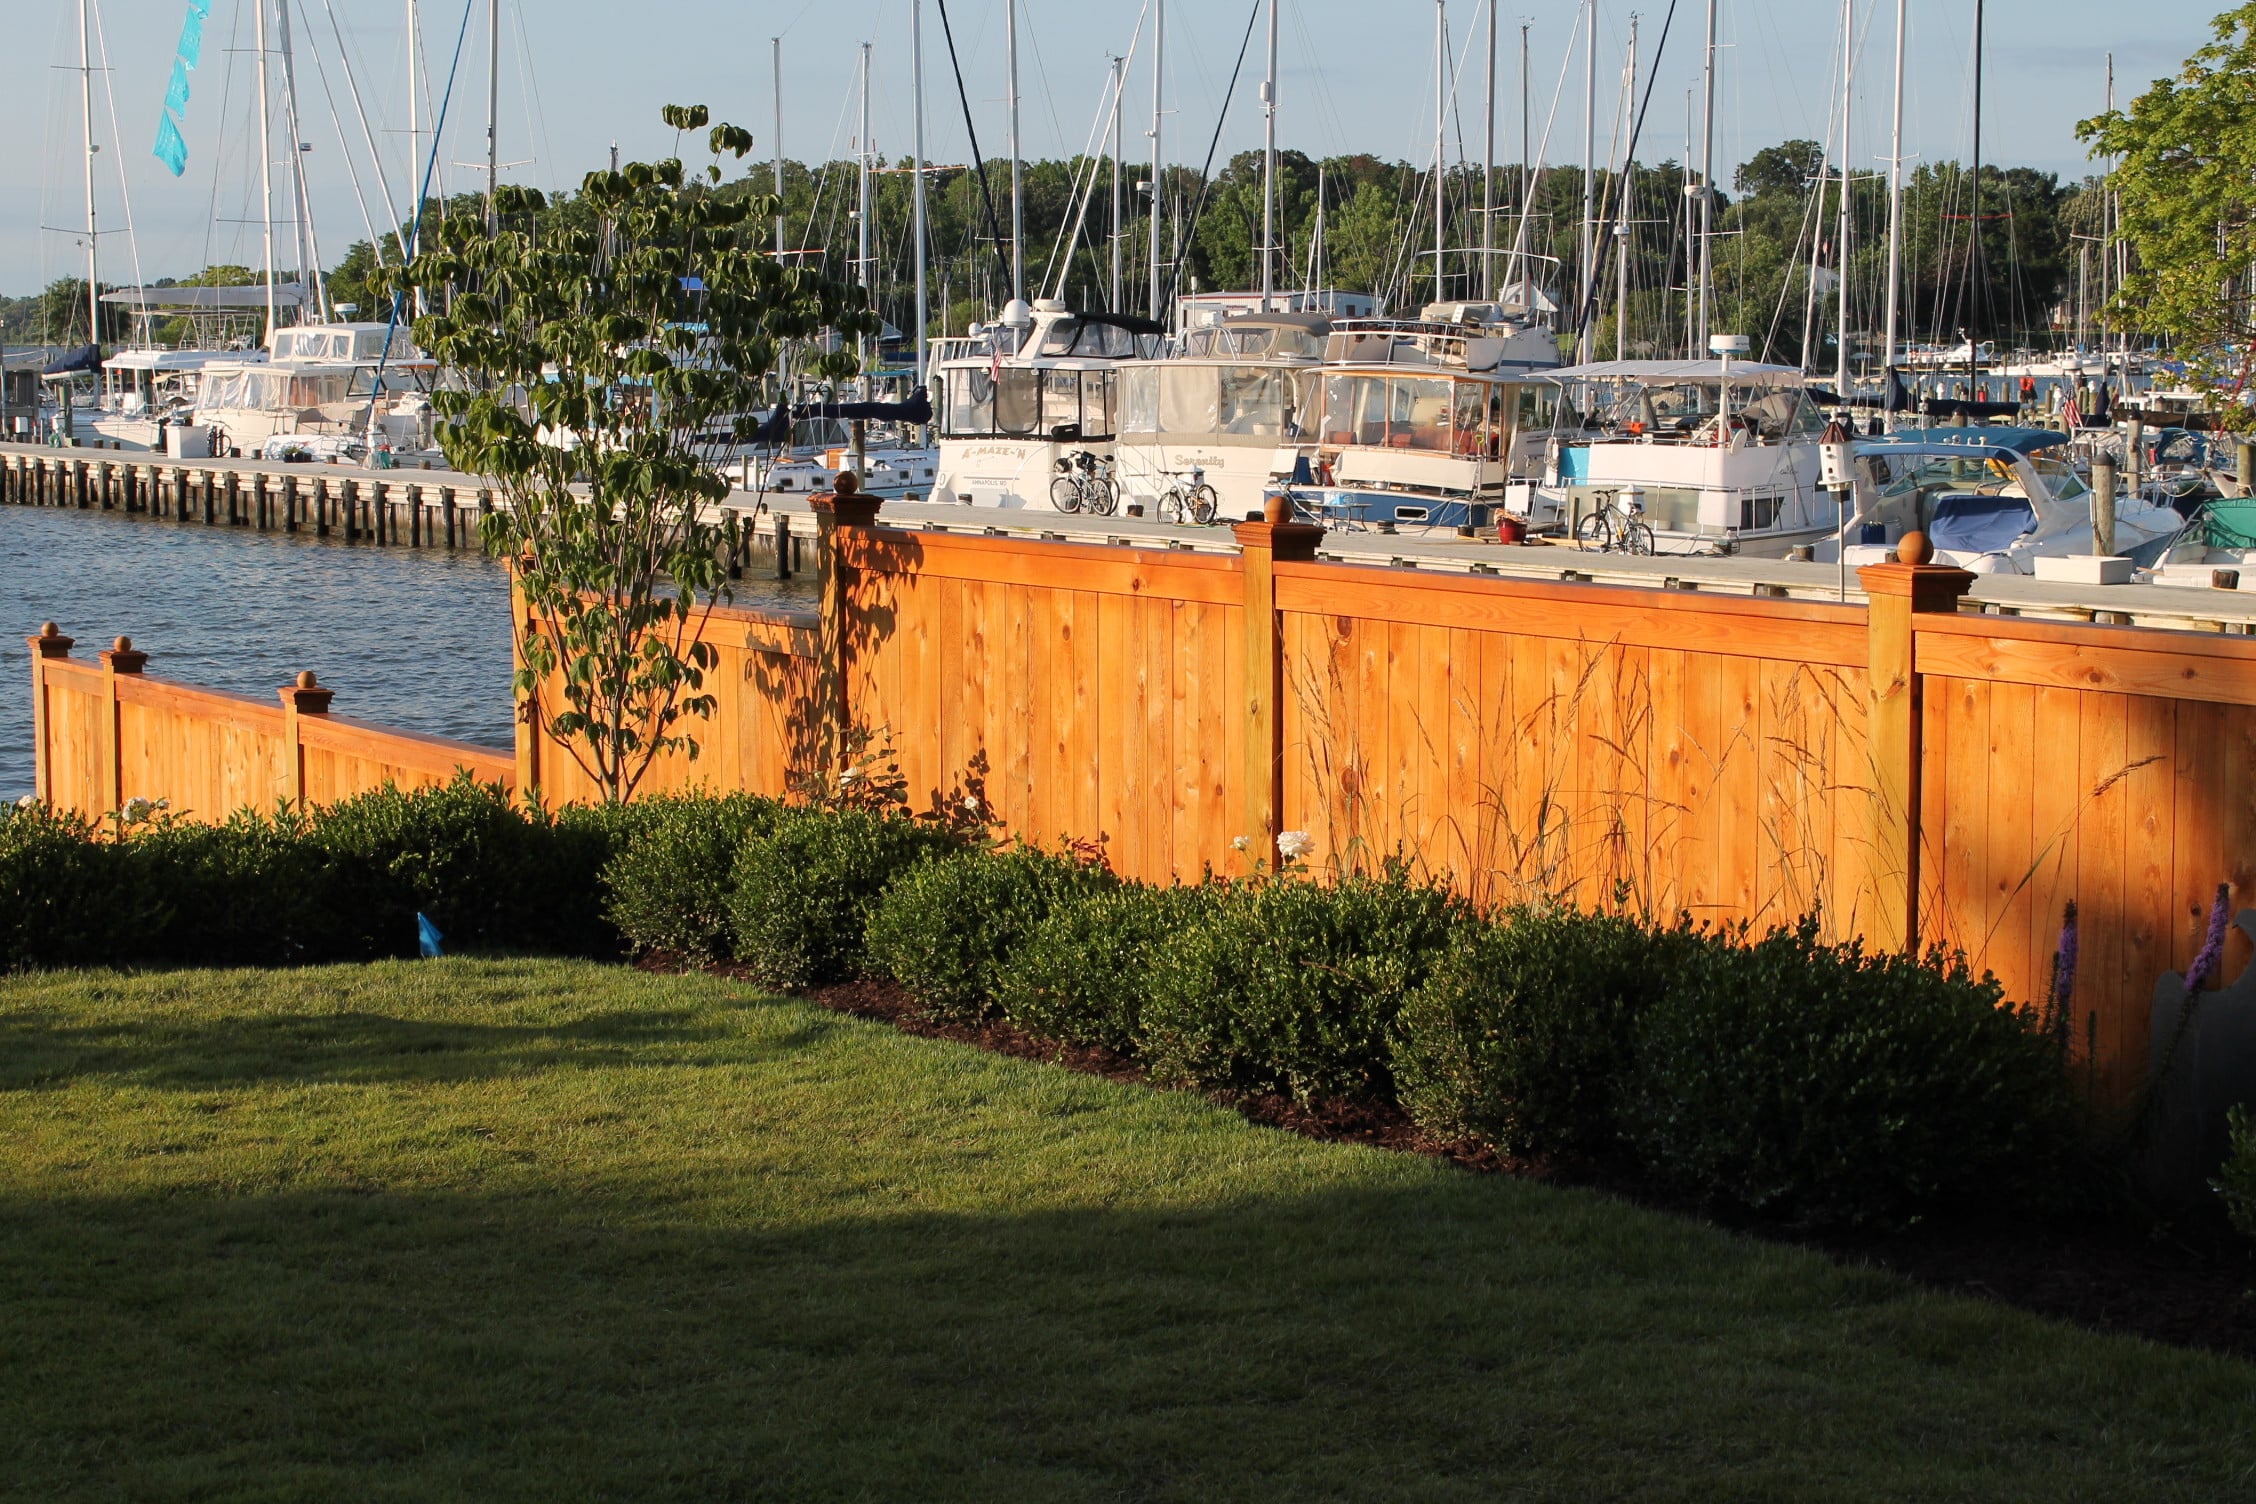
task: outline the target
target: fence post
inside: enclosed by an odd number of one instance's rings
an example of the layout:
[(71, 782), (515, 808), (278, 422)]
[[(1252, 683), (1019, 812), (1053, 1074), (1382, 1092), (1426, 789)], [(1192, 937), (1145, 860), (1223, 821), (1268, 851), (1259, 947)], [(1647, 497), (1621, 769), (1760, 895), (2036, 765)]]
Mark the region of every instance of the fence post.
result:
[(1274, 564), (1311, 561), (1324, 536), (1323, 528), (1311, 524), (1266, 520), (1241, 522), (1232, 528), (1240, 549), (1244, 611), (1246, 715), (1244, 789), (1246, 834), (1251, 847), (1273, 866), (1278, 860), (1277, 844), (1283, 807), (1284, 729), (1284, 646), (1275, 599)]
[[(541, 728), (536, 689), (516, 694), (514, 736), (515, 791), (520, 801), (530, 800), (542, 782)], [(509, 560), (512, 625), (512, 676), (526, 667), (523, 643), (534, 627), (523, 592), (517, 558)]]
[(859, 492), (859, 478), (849, 470), (839, 475), (834, 493), (810, 497), (817, 533), (817, 573), (820, 607), (817, 701), (817, 758), (825, 774), (835, 774), (844, 760), (851, 723), (849, 623), (855, 568), (841, 557), (838, 528), (869, 528), (876, 524), (881, 500)]
[(75, 639), (62, 635), (56, 622), (43, 623), (40, 634), (26, 639), (30, 649), (33, 699), (35, 770), (35, 793), (39, 800), (51, 806), (53, 800), (51, 749), (51, 722), (45, 678), (46, 660), (67, 657)]
[(118, 636), (111, 649), (97, 654), (102, 667), (104, 712), (100, 719), (102, 733), (101, 762), (105, 813), (120, 810), (124, 804), (123, 783), (121, 710), (117, 681), (120, 675), (138, 675), (144, 670), (149, 654), (134, 649), (129, 637)]
[(1933, 548), (1924, 534), (1913, 532), (1902, 539), (1895, 562), (1862, 567), (1857, 571), (1868, 598), (1868, 746), (1873, 778), (1869, 807), (1870, 871), (1873, 905), (1869, 935), (1877, 949), (1916, 952), (1920, 937), (1922, 726), (1921, 678), (1915, 656), (1915, 617), (1921, 613), (1952, 613), (1976, 577), (1965, 570), (1930, 564)]
[(302, 807), (307, 801), (307, 784), (300, 718), (305, 715), (325, 715), (329, 711), (334, 692), (319, 685), (312, 671), (301, 671), (293, 684), (281, 687), (278, 691), (284, 714), (286, 795), (293, 804)]

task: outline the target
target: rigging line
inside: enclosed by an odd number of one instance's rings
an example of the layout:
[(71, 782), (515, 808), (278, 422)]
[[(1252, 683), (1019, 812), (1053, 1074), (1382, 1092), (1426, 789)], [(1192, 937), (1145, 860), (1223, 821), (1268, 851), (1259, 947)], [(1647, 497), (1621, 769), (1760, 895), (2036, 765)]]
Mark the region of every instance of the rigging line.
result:
[(1578, 15), (1562, 57), (1562, 64), (1542, 136), (1537, 146), (1530, 176), (1530, 185), (1522, 205), (1512, 250), (1512, 260), (1515, 265), (1527, 255), (1526, 242), (1531, 220), (1541, 188), (1541, 178), (1548, 158), (1548, 148), (1567, 76), (1573, 61), (1575, 40), (1580, 34), (1581, 21)]
[[(556, 162), (545, 114), (545, 106), (537, 82), (537, 67), (533, 56), (529, 33), (524, 22), (523, 3), (513, 3), (510, 8), (517, 49), (516, 61), (528, 141), (532, 139), (537, 129), (540, 151), (536, 165), (546, 165), (552, 173), (556, 170)], [(551, 177), (552, 186), (560, 181)]]
[(312, 44), (310, 21), (302, 0), (298, 0), (301, 18), (307, 33), (307, 51), (312, 57), (331, 117), (372, 252), (378, 264), (382, 264), (381, 237), (375, 229), (355, 160), (351, 157), (349, 145), (326, 72), (317, 47)]
[[(1609, 216), (1601, 219), (1601, 224), (1608, 226), (1600, 237), (1591, 274), (1588, 278), (1588, 294), (1578, 320), (1578, 337), (1587, 333), (1594, 318), (1601, 284), (1617, 238), (1610, 221), (1619, 218), (1620, 208), (1614, 185), (1609, 185)], [(1660, 71), (1660, 66), (1677, 8), (1677, 0), (1671, 0), (1654, 53), (1652, 71), (1648, 76), (1636, 119), (1627, 147), (1627, 157), (1633, 163), (1637, 145)]]
[(946, 0), (936, 0), (937, 7), (970, 143), (973, 166), (979, 186), (998, 270), (1007, 284), (1009, 273), (1003, 250), (1004, 242), (985, 168), (985, 160), (979, 146), (946, 6)]
[(1211, 168), (1221, 135), (1225, 126), (1251, 39), (1266, 0), (1254, 0), (1249, 13), (1249, 19), (1233, 71), (1226, 89), (1201, 174), (1201, 186), (1184, 229), (1181, 245), (1171, 272), (1166, 296), (1161, 303), (1162, 310), (1174, 300), (1181, 278), (1183, 264), (1195, 248), (1197, 229), (1213, 186)]
[[(447, 115), (471, 16), (479, 0), (465, 0), (464, 11), (453, 59), (448, 72), (446, 92), (440, 97), (437, 114), (433, 124), (430, 152), (424, 169), (408, 243), (408, 260), (410, 265), (420, 251), (420, 232), (432, 177), (436, 171)], [(364, 427), (373, 436), (376, 405), (383, 391), (383, 377), (398, 326), (406, 293), (403, 266), (402, 285), (394, 287), (384, 342), (372, 381)]]
[[(345, 75), (365, 144), (373, 163), (395, 243), (404, 259), (405, 242), (396, 205), (382, 161), (382, 154), (376, 146), (357, 84), (350, 53), (347, 47), (331, 0), (323, 0), (325, 12), (330, 20), (340, 59), (340, 66)], [(383, 264), (382, 237), (371, 229), (370, 244), (379, 265)], [(316, 67), (326, 94), (330, 86), (315, 49)], [(368, 217), (364, 200), (362, 206), (364, 223)], [(358, 195), (360, 187), (356, 174), (355, 189)], [(350, 165), (349, 146), (344, 149)], [(330, 110), (335, 114), (333, 97)]]
[[(124, 154), (120, 151), (117, 155), (121, 199), (129, 250), (134, 269), (135, 288), (141, 313), (147, 314), (146, 280), (141, 266), (133, 219), (129, 184), (124, 167)], [(94, 20), (96, 39), (104, 76), (104, 90), (113, 142), (122, 139), (116, 116), (114, 89), (110, 86), (106, 34), (99, 5), (90, 6)], [(91, 342), (99, 343), (98, 333)]]
[[(1080, 159), (1075, 164), (1070, 202), (1076, 206), (1069, 238), (1062, 222), (1051, 253), (1052, 267), (1058, 270), (1058, 284), (1052, 296), (1063, 299), (1066, 295), (1066, 280), (1072, 257), (1079, 246), (1088, 211), (1104, 169), (1109, 166), (1109, 159), (1095, 152), (1094, 148), (1108, 131), (1115, 93), (1112, 72), (1108, 69), (1108, 78)], [(1142, 16), (1117, 76), (1124, 82), (1141, 32)], [(1089, 175), (1085, 186), (1081, 180), (1084, 167)], [(1064, 247), (1064, 259), (1059, 261), (1060, 247)]]

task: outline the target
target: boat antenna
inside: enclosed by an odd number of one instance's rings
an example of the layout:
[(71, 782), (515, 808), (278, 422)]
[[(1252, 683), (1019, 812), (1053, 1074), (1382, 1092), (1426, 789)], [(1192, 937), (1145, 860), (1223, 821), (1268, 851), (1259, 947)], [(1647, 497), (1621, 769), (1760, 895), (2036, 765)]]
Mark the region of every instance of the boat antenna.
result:
[(980, 189), (982, 203), (999, 271), (1008, 278), (1010, 268), (1003, 258), (1001, 228), (986, 173), (984, 157), (979, 147), (945, 0), (936, 1), (972, 153), (973, 167)]

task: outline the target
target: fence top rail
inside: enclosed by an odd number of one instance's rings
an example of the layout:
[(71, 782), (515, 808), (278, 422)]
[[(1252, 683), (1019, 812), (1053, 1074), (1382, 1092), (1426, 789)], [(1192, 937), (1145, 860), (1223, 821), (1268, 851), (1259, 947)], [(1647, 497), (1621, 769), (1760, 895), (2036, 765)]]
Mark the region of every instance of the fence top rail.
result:
[(1199, 553), (978, 534), (935, 533), (884, 528), (840, 530), (839, 548), (844, 563), (861, 572), (882, 576), (929, 577), (1001, 585), (1031, 586), (1228, 606), (1243, 604), (1242, 561), (1235, 553)]
[(1279, 610), (1317, 615), (1352, 615), (1408, 623), (1567, 639), (1618, 639), (1625, 645), (1732, 654), (1861, 668), (1869, 661), (1868, 614), (1865, 607), (1619, 585), (1421, 572), (1371, 565), (1291, 562), (1276, 565)]
[(301, 716), (299, 734), (306, 745), (365, 757), (371, 760), (424, 764), (445, 757), (475, 773), (498, 770), (514, 778), (514, 755), (512, 751), (331, 714)]
[(2037, 643), (2101, 650), (2129, 650), (2256, 664), (2256, 637), (2170, 628), (2025, 618), (1964, 612), (1952, 614), (1921, 613), (1914, 616), (1914, 629), (1918, 634)]

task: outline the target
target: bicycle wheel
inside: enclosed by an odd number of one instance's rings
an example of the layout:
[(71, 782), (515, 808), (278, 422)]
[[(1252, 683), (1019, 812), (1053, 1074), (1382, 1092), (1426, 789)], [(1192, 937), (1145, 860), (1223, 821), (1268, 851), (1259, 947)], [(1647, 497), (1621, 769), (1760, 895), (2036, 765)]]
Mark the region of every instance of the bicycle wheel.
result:
[(1219, 505), (1218, 493), (1210, 486), (1203, 483), (1192, 489), (1189, 500), (1191, 519), (1200, 526), (1209, 525), (1216, 521)]
[(1081, 482), (1074, 476), (1062, 475), (1053, 479), (1050, 490), (1051, 499), (1056, 509), (1062, 513), (1076, 513), (1081, 510), (1082, 502)]
[(1603, 510), (1582, 516), (1576, 523), (1574, 534), (1577, 543), (1585, 548), (1595, 547), (1602, 551), (1610, 549), (1613, 539), (1611, 520)]
[(1094, 515), (1111, 516), (1117, 511), (1119, 497), (1116, 483), (1108, 476), (1097, 476), (1090, 483), (1089, 509)]
[(1154, 514), (1158, 522), (1171, 524), (1181, 520), (1183, 502), (1181, 494), (1175, 487), (1169, 487), (1159, 493), (1155, 501)]
[(1639, 520), (1632, 520), (1623, 525), (1621, 539), (1624, 551), (1629, 554), (1649, 556), (1655, 553), (1654, 532), (1649, 525)]

